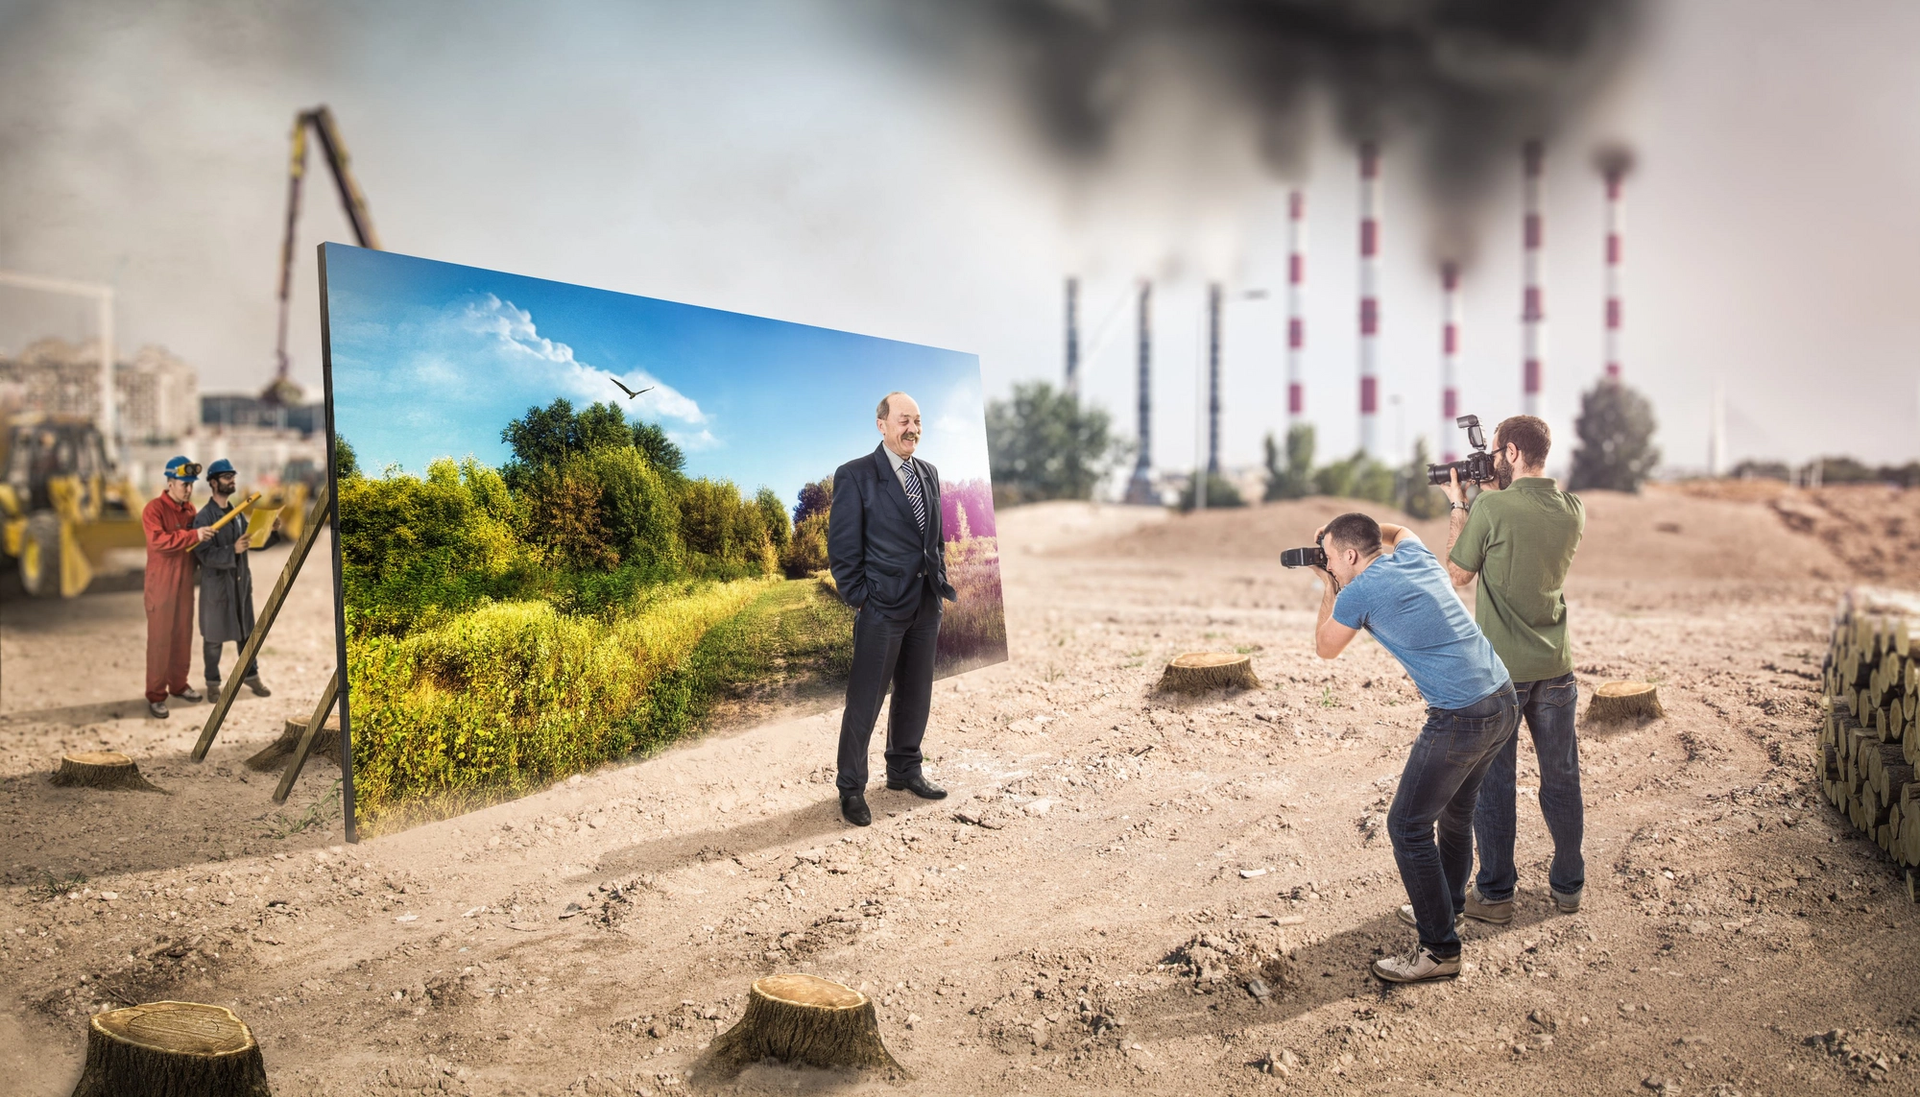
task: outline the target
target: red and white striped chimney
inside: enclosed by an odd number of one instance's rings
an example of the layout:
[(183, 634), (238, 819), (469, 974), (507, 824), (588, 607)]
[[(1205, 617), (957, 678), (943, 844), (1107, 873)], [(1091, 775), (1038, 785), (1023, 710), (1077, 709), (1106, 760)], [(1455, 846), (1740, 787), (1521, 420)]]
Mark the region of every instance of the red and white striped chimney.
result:
[(1605, 374), (1607, 379), (1617, 381), (1621, 373), (1620, 341), (1622, 324), (1621, 275), (1623, 219), (1622, 184), (1626, 169), (1623, 162), (1608, 163), (1603, 169), (1606, 189), (1605, 299)]
[(1303, 359), (1304, 351), (1304, 276), (1305, 256), (1304, 191), (1295, 188), (1289, 195), (1288, 336), (1287, 375), (1288, 384), (1286, 425), (1289, 429), (1304, 416)]
[(1542, 212), (1543, 168), (1544, 149), (1540, 140), (1529, 140), (1523, 147), (1524, 178), (1523, 313), (1523, 412), (1540, 416), (1542, 408), (1544, 353), (1544, 318), (1542, 252), (1543, 235)]
[(1360, 263), (1359, 268), (1360, 300), (1359, 304), (1360, 448), (1367, 455), (1378, 455), (1378, 367), (1380, 203), (1379, 155), (1377, 146), (1370, 141), (1360, 145)]
[(1458, 415), (1457, 383), (1461, 318), (1462, 313), (1459, 286), (1459, 270), (1457, 262), (1447, 261), (1440, 266), (1443, 293), (1441, 421), (1437, 448), (1443, 461), (1450, 462), (1458, 459), (1455, 447), (1459, 433), (1454, 422)]

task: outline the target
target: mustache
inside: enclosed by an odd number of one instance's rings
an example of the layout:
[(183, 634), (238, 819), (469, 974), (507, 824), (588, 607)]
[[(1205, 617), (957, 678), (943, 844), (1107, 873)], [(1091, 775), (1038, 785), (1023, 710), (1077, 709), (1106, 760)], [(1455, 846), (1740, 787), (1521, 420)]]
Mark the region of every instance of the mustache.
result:
[(917, 442), (921, 436), (920, 432), (916, 431), (905, 431), (901, 436), (904, 441)]

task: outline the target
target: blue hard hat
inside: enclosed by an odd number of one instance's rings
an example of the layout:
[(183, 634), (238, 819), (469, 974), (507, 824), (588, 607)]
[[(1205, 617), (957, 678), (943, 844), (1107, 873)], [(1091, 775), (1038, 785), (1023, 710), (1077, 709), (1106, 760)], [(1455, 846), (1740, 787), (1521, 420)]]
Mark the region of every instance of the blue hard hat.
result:
[(206, 470), (206, 475), (210, 478), (224, 474), (235, 473), (235, 469), (231, 462), (224, 457), (213, 462)]
[(200, 469), (199, 465), (193, 464), (186, 456), (182, 455), (168, 460), (164, 467), (164, 473), (167, 479), (178, 480), (190, 482), (197, 480)]

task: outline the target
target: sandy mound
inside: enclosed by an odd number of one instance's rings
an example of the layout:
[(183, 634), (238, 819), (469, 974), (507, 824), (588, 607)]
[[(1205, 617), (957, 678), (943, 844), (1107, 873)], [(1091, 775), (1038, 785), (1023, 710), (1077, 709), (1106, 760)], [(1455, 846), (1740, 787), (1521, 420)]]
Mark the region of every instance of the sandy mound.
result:
[[(1705, 498), (1677, 489), (1655, 486), (1638, 495), (1600, 491), (1581, 493), (1589, 518), (1576, 569), (1578, 576), (1614, 579), (1769, 579), (1839, 578), (1858, 570), (1829, 547), (1826, 530), (1841, 526), (1841, 516), (1822, 510), (1827, 525), (1814, 532), (1793, 527), (1769, 501)], [(1446, 526), (1440, 520), (1420, 521), (1365, 501), (1314, 498), (1178, 516), (1123, 532), (1100, 529), (1054, 551), (1089, 557), (1276, 559), (1282, 549), (1311, 544), (1314, 530), (1339, 513), (1358, 509), (1412, 527), (1435, 549), (1445, 544)], [(1053, 528), (1071, 528), (1056, 520)], [(1912, 526), (1920, 534), (1919, 516)]]

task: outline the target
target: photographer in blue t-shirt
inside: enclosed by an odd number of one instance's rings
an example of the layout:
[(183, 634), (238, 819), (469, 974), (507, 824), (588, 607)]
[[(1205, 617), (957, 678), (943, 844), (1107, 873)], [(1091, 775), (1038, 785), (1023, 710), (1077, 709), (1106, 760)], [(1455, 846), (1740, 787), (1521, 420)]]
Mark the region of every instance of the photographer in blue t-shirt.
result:
[(1384, 981), (1407, 983), (1455, 976), (1460, 970), (1460, 942), (1455, 929), (1473, 862), (1472, 825), (1482, 777), (1518, 727), (1519, 707), (1510, 676), (1454, 592), (1447, 571), (1412, 531), (1353, 512), (1335, 518), (1315, 534), (1326, 555), (1326, 567), (1313, 569), (1326, 583), (1315, 632), (1316, 650), (1323, 659), (1335, 659), (1363, 627), (1402, 664), (1428, 705), (1425, 723), (1414, 743), (1388, 815), (1387, 826), (1420, 939), (1412, 954), (1375, 961), (1371, 970)]

